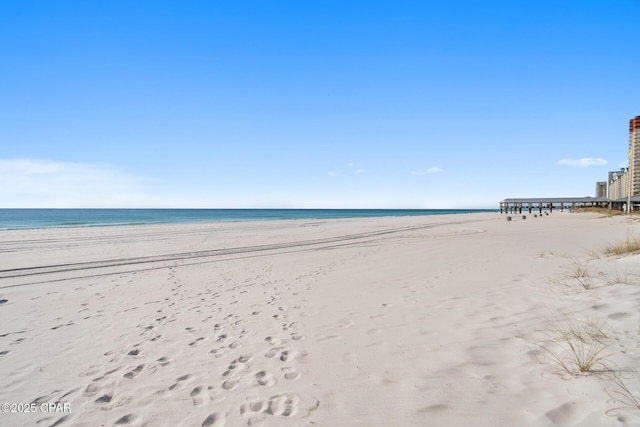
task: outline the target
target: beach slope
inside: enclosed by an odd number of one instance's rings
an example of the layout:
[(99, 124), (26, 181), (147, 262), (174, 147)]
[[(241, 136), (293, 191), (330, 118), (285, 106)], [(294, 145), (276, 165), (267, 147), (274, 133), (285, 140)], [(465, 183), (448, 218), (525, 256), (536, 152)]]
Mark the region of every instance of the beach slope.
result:
[[(31, 405), (35, 413), (0, 413), (2, 426), (246, 426), (607, 426), (640, 425), (640, 410), (625, 400), (625, 386), (633, 398), (639, 394), (640, 258), (636, 255), (606, 257), (601, 250), (640, 231), (640, 225), (622, 217), (600, 218), (594, 214), (559, 213), (510, 221), (498, 213), (393, 218), (279, 221), (2, 231), (0, 238), (0, 317), (0, 402)], [(576, 367), (572, 345), (597, 354), (590, 367)]]

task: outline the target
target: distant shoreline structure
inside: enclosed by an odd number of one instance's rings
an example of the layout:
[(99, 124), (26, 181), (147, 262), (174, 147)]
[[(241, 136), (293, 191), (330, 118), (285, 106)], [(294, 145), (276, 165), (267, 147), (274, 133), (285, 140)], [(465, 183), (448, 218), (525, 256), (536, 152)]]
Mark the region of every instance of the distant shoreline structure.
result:
[[(612, 199), (604, 197), (590, 197), (559, 197), (537, 198), (506, 198), (499, 203), (500, 207), (500, 213), (522, 213), (523, 208), (530, 213), (534, 210), (541, 212), (544, 210), (560, 209), (562, 211), (565, 209), (593, 207), (615, 210), (621, 210), (626, 208), (628, 198)], [(632, 206), (640, 205), (640, 196), (635, 196), (630, 199)]]
[(0, 230), (110, 226), (223, 222), (284, 220), (314, 220), (348, 218), (365, 218), (411, 216), (446, 215), (475, 213), (498, 212), (498, 209), (232, 209), (152, 209), (87, 208), (81, 209), (57, 208), (46, 209), (38, 208), (14, 208), (12, 209), (0, 209)]
[(624, 206), (628, 213), (636, 206), (639, 200), (630, 200), (640, 196), (640, 116), (636, 116), (629, 121), (629, 162), (628, 167), (624, 167), (619, 170), (609, 172), (607, 181), (600, 181), (596, 182), (596, 197), (607, 197), (612, 200), (625, 199)]

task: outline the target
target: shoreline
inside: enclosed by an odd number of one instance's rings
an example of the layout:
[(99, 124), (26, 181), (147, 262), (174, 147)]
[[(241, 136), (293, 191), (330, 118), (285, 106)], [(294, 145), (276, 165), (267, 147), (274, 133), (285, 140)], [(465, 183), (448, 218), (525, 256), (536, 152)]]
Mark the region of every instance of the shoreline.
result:
[[(478, 425), (621, 426), (639, 423), (638, 411), (623, 410), (613, 416), (606, 412), (616, 407), (606, 392), (614, 386), (602, 374), (564, 375), (549, 355), (564, 350), (560, 338), (545, 350), (552, 324), (568, 316), (577, 324), (595, 314), (608, 324), (612, 366), (629, 373), (640, 369), (637, 354), (640, 295), (638, 256), (611, 258), (592, 256), (640, 227), (624, 217), (601, 218), (596, 214), (558, 212), (544, 218), (506, 221), (504, 216), (493, 212), (485, 214), (247, 222), (26, 230), (0, 233), (0, 298), (8, 301), (0, 306), (0, 374), (7, 380), (0, 401), (70, 403), (69, 414), (0, 414), (1, 424), (118, 425), (252, 425), (449, 426)], [(578, 265), (589, 273), (572, 278)], [(589, 290), (580, 284), (589, 277)]]
[[(500, 212), (496, 209), (237, 209), (233, 208), (225, 209), (96, 209), (92, 208), (84, 209), (28, 209), (0, 209), (0, 231), (12, 230), (74, 228), (113, 226), (163, 225), (180, 224), (212, 224), (222, 222), (251, 222), (255, 221), (308, 220), (344, 219), (355, 218), (390, 218), (411, 216), (453, 215), (464, 214)], [(8, 220), (2, 216), (12, 211), (38, 212), (47, 211), (54, 213), (67, 212), (67, 217), (63, 219), (50, 219), (37, 217), (22, 221), (21, 225), (2, 226), (3, 222)], [(95, 222), (103, 219), (98, 214), (102, 212), (115, 213), (118, 218), (111, 218), (111, 222)], [(126, 219), (128, 214), (131, 218), (141, 213), (156, 215), (155, 218), (144, 218)], [(85, 214), (90, 211), (94, 216), (85, 217), (83, 222), (73, 215), (79, 213)], [(180, 218), (165, 214), (177, 212), (186, 215)], [(195, 213), (205, 215), (198, 217), (189, 216)], [(46, 225), (34, 225), (44, 220)], [(226, 215), (216, 217), (222, 213)], [(33, 226), (29, 224), (36, 221)], [(318, 216), (310, 215), (311, 212)]]
[[(9, 254), (3, 258), (3, 270), (35, 268), (35, 274), (40, 274), (39, 269), (51, 265), (42, 263), (32, 266), (30, 259), (23, 256), (25, 251), (48, 250), (51, 245), (50, 240), (60, 239), (69, 247), (68, 254), (54, 259), (60, 259), (52, 265), (77, 264), (81, 266), (95, 262), (117, 262), (123, 259), (125, 266), (139, 259), (140, 263), (150, 262), (156, 259), (160, 262), (224, 255), (262, 250), (267, 251), (297, 247), (331, 245), (345, 240), (373, 238), (371, 234), (401, 231), (403, 227), (429, 228), (447, 225), (452, 221), (452, 214), (438, 215), (387, 217), (367, 217), (345, 218), (268, 220), (198, 223), (147, 224), (136, 226), (81, 227), (9, 230), (3, 235), (9, 242), (5, 244), (0, 237), (0, 250)], [(198, 233), (220, 234), (223, 238), (230, 233), (250, 233), (243, 244), (231, 245), (222, 240), (214, 246), (200, 251), (190, 250), (186, 239)], [(280, 238), (278, 230), (289, 228), (296, 232), (278, 245), (261, 244), (260, 239)], [(181, 243), (181, 250), (175, 251), (158, 246), (150, 249), (148, 239), (161, 242), (171, 239)], [(116, 247), (112, 249), (123, 252), (125, 257), (109, 255), (108, 247), (119, 244), (124, 238), (132, 246), (126, 250)], [(310, 226), (312, 230), (323, 225), (328, 227), (327, 231), (305, 233), (310, 238), (300, 239), (296, 233)], [(494, 213), (475, 213), (474, 220), (492, 220), (496, 218)], [(352, 233), (344, 228), (354, 223), (366, 228), (363, 233)], [(7, 286), (1, 282), (8, 275), (0, 270), (0, 289)], [(74, 263), (66, 262), (65, 258), (73, 258)], [(9, 286), (22, 286), (21, 282)], [(270, 233), (261, 237), (260, 232)], [(9, 280), (15, 280), (9, 272)], [(254, 249), (253, 243), (258, 243)]]

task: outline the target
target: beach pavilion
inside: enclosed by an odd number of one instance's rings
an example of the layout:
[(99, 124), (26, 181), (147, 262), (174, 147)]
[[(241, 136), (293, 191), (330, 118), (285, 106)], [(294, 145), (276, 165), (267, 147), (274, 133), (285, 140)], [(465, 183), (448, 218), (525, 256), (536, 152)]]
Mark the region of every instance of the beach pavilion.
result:
[[(506, 198), (500, 202), (500, 213), (522, 213), (523, 208), (530, 213), (535, 209), (542, 213), (543, 209), (552, 212), (554, 208), (559, 209), (562, 211), (566, 208), (587, 207), (594, 207), (613, 208), (613, 204), (619, 201), (611, 201), (610, 199), (601, 197), (564, 197), (556, 198), (551, 197), (547, 198)], [(640, 197), (635, 197), (638, 201), (640, 203)], [(625, 198), (624, 203), (627, 203)]]

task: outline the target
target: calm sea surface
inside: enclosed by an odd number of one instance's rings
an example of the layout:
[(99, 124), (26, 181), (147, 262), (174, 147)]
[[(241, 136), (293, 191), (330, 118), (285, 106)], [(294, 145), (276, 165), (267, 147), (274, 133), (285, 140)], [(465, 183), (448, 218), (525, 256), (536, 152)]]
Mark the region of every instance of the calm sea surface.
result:
[(492, 209), (481, 210), (475, 209), (402, 209), (398, 210), (392, 209), (0, 209), (0, 230), (14, 229), (75, 227), (121, 225), (154, 224), (268, 220), (348, 218), (398, 216), (440, 215), (445, 214), (465, 214), (474, 212), (496, 212)]

